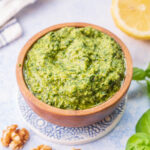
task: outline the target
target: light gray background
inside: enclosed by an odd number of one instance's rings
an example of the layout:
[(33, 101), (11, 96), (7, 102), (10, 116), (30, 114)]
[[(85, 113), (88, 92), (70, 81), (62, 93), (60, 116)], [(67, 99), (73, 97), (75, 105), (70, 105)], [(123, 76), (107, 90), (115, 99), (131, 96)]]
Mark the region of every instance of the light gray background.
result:
[[(8, 45), (0, 50), (0, 135), (1, 137), (2, 130), (5, 129), (8, 125), (16, 123), (21, 127), (27, 127), (22, 121), (16, 109), (16, 97), (17, 87), (15, 73), (15, 68), (17, 57), (20, 51), (23, 46), (34, 34), (43, 29), (49, 26), (60, 23), (67, 22), (86, 22), (95, 24), (104, 27), (108, 29), (120, 37), (128, 47), (133, 59), (133, 65), (145, 68), (150, 60), (150, 41), (144, 41), (136, 40), (126, 35), (117, 28), (116, 27), (112, 19), (110, 12), (111, 0), (46, 0), (38, 0), (35, 4), (29, 6), (20, 12), (17, 17), (23, 28), (24, 32), (23, 36), (16, 41)], [(121, 121), (115, 129), (109, 134), (103, 138), (91, 143), (73, 147), (80, 148), (83, 150), (121, 150), (125, 149), (125, 145), (127, 140), (134, 132), (134, 128), (136, 123), (139, 118), (150, 106), (150, 102), (146, 95), (146, 91), (145, 84), (138, 84), (133, 81), (128, 94), (128, 98), (127, 107), (125, 113)], [(29, 141), (24, 148), (24, 150), (28, 150), (40, 144), (47, 144), (51, 146), (56, 150), (71, 150), (72, 146), (66, 146), (54, 144), (47, 141), (41, 138), (29, 129), (31, 136)], [(4, 148), (0, 145), (0, 150), (6, 149)]]

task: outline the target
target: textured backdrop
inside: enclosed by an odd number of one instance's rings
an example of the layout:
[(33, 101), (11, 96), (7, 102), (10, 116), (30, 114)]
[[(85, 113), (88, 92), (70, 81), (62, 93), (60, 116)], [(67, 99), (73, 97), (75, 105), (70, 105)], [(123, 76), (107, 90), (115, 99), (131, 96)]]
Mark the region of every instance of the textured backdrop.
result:
[[(23, 27), (24, 33), (20, 39), (1, 49), (0, 50), (0, 137), (1, 135), (1, 130), (5, 128), (6, 126), (11, 124), (16, 123), (21, 127), (25, 127), (27, 128), (20, 118), (16, 109), (16, 103), (17, 87), (15, 75), (15, 66), (18, 54), (20, 50), (27, 40), (33, 35), (39, 31), (47, 27), (58, 23), (67, 22), (86, 22), (96, 24), (106, 28), (113, 32), (117, 35), (122, 39), (129, 49), (133, 58), (134, 65), (145, 68), (150, 60), (150, 42), (136, 40), (127, 36), (116, 27), (113, 22), (110, 12), (111, 0), (104, 0), (106, 1), (98, 0), (38, 0), (36, 4), (29, 6), (22, 11), (16, 16)], [(87, 144), (78, 146), (74, 146), (83, 150), (124, 150), (127, 139), (135, 132), (134, 129), (136, 123), (139, 118), (150, 106), (150, 102), (146, 96), (146, 90), (143, 84), (139, 85), (133, 81), (128, 94), (128, 98), (127, 107), (125, 113), (121, 121), (115, 129), (109, 134), (103, 138), (92, 143)], [(49, 142), (43, 139), (38, 136), (30, 130), (31, 138), (23, 150), (28, 150), (40, 144), (47, 144), (52, 146), (56, 150), (71, 150), (72, 146), (67, 146), (57, 145)], [(6, 150), (2, 147), (0, 143), (0, 150)]]

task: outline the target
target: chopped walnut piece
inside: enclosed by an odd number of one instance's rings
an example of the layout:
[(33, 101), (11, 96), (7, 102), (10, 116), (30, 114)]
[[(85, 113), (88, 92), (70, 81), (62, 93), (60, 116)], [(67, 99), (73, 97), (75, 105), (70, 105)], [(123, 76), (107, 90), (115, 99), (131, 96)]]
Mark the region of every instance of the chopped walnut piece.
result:
[(8, 147), (9, 147), (13, 150), (18, 150), (22, 149), (23, 146), (29, 138), (29, 133), (25, 128), (21, 129), (17, 129), (18, 125), (11, 125), (10, 127), (9, 125), (5, 131), (4, 129), (1, 140), (3, 146)]
[(33, 150), (52, 150), (52, 148), (46, 145), (40, 145), (36, 148), (30, 149)]
[(26, 143), (29, 138), (29, 133), (25, 128), (21, 128), (23, 129), (17, 131), (17, 132), (20, 137), (22, 142), (25, 143)]
[(1, 141), (2, 145), (6, 147), (8, 147), (11, 141), (11, 134), (15, 131), (18, 126), (16, 125), (10, 125), (12, 126), (8, 126), (6, 130), (3, 130)]

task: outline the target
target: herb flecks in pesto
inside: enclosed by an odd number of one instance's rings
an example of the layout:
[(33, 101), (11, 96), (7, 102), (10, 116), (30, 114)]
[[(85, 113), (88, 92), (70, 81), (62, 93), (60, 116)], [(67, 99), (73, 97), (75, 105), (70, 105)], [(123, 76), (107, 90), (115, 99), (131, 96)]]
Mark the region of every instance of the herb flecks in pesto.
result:
[(115, 94), (120, 88), (122, 82), (124, 78), (125, 66), (124, 57), (120, 46), (109, 36), (101, 32), (90, 27), (80, 28), (66, 27), (59, 30), (48, 33), (37, 41), (31, 48), (27, 54), (24, 64), (24, 75), (25, 81), (29, 89), (37, 98), (45, 103), (58, 108), (65, 109), (69, 109), (80, 110), (90, 108), (102, 103), (107, 100)]

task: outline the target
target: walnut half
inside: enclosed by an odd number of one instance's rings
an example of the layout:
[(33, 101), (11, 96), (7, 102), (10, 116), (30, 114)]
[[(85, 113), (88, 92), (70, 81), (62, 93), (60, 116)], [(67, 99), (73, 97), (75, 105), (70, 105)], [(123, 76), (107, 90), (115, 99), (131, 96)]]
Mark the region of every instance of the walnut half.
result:
[(6, 147), (10, 147), (13, 150), (18, 150), (22, 149), (23, 145), (26, 143), (29, 138), (29, 132), (24, 128), (20, 129), (16, 129), (18, 128), (18, 125), (15, 124), (15, 125), (8, 126), (6, 130), (3, 130), (3, 132), (1, 140), (2, 145)]
[(40, 145), (36, 148), (30, 149), (33, 150), (52, 150), (52, 148), (46, 145)]

